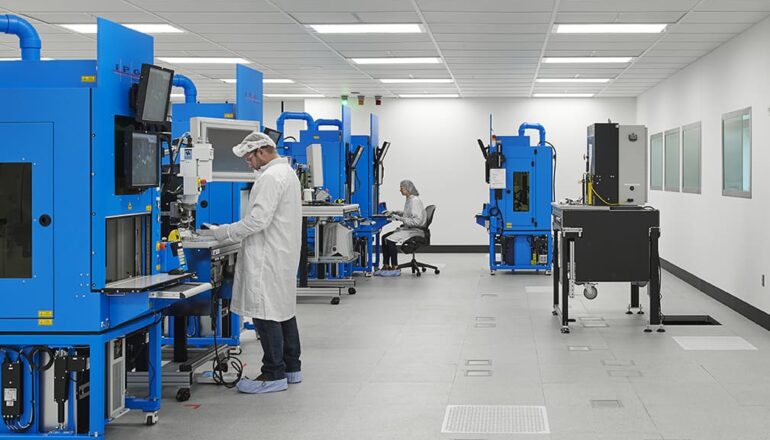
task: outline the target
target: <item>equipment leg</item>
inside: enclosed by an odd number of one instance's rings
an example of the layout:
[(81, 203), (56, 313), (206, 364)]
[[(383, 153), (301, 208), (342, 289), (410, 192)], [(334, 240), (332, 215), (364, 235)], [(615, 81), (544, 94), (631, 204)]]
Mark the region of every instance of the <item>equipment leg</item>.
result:
[(558, 244), (558, 233), (556, 233), (553, 238), (553, 301), (554, 307), (553, 314), (556, 315), (558, 314), (557, 309), (559, 305), (559, 284), (561, 271), (560, 270), (561, 267), (559, 259)]
[(567, 266), (570, 259), (570, 246), (569, 246), (571, 239), (565, 239), (563, 247), (560, 268), (562, 283), (562, 296), (561, 309), (562, 327), (561, 329), (562, 333), (569, 333), (569, 291), (570, 287), (569, 276), (569, 272), (573, 270), (573, 268)]
[(630, 303), (628, 307), (626, 314), (633, 314), (632, 309), (639, 309), (639, 313), (642, 314), (644, 313), (641, 310), (639, 298), (640, 292), (640, 287), (635, 284), (631, 284), (631, 296)]
[(89, 420), (89, 434), (95, 437), (103, 436), (105, 429), (105, 394), (104, 389), (106, 382), (105, 361), (106, 357), (105, 346), (105, 342), (99, 337), (93, 337), (92, 341), (89, 345), (89, 351), (91, 362), (89, 373), (89, 380), (93, 387), (90, 392), (89, 399), (90, 406), (89, 411), (91, 416)]
[(150, 367), (148, 372), (149, 386), (149, 393), (147, 399), (158, 404), (154, 409), (154, 411), (160, 410), (160, 404), (162, 396), (162, 352), (161, 339), (162, 333), (161, 320), (149, 327), (149, 342), (148, 346), (149, 354), (149, 361)]
[(656, 325), (660, 326), (658, 330), (660, 332), (666, 331), (662, 325), (661, 314), (660, 293), (660, 264), (658, 242), (660, 234), (659, 228), (652, 228), (650, 232), (650, 282), (649, 286), (650, 308), (650, 325)]

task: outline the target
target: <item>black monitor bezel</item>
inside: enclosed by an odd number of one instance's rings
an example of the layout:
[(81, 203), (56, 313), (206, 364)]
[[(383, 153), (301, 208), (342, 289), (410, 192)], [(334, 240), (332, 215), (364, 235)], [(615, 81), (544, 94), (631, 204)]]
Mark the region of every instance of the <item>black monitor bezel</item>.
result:
[[(140, 122), (147, 123), (161, 123), (166, 122), (168, 116), (170, 104), (170, 97), (173, 86), (174, 71), (170, 69), (165, 68), (155, 65), (144, 63), (142, 66), (140, 77), (137, 89), (136, 102), (136, 110), (135, 119)], [(150, 70), (155, 69), (169, 73), (168, 89), (164, 114), (164, 119), (159, 121), (153, 120), (142, 119), (148, 87)]]

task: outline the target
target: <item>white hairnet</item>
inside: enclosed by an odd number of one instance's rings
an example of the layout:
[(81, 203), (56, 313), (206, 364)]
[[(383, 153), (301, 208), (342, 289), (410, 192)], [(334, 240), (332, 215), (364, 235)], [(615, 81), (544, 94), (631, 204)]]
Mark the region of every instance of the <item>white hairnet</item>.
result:
[(411, 195), (419, 196), (419, 192), (411, 180), (402, 180), (400, 183), (400, 187), (404, 188), (407, 192)]
[(233, 153), (238, 157), (242, 157), (248, 153), (257, 149), (270, 146), (275, 148), (276, 146), (273, 140), (267, 135), (258, 131), (254, 131), (245, 137), (241, 143), (232, 148)]

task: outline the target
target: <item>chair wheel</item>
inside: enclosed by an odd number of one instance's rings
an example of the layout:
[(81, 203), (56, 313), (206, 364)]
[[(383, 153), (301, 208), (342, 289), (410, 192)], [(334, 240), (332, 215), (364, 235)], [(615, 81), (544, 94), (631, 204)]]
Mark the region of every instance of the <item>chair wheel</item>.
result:
[(427, 269), (424, 267), (420, 268), (422, 269), (422, 272), (426, 272)]
[(331, 304), (334, 305), (338, 305), (340, 302), (341, 301), (339, 297), (335, 297), (331, 299)]
[(416, 272), (416, 276), (421, 277), (422, 275), (422, 273), (418, 271)]
[(434, 272), (434, 273), (438, 275), (439, 273), (440, 275), (440, 271), (439, 269), (435, 269)]
[(191, 396), (191, 390), (188, 388), (181, 388), (177, 391), (176, 396), (176, 400), (179, 402), (184, 402), (189, 400)]
[(356, 288), (352, 287), (351, 286), (348, 290), (348, 294), (351, 295), (355, 295), (357, 292)]

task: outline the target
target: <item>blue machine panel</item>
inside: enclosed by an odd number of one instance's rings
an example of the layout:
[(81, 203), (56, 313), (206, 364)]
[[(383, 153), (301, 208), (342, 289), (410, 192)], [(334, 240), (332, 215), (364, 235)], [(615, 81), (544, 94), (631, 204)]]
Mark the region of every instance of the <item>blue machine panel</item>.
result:
[(236, 102), (236, 117), (241, 120), (253, 120), (263, 122), (263, 73), (240, 64), (236, 66), (236, 91), (237, 95)]
[[(53, 236), (54, 226), (43, 216), (53, 216), (53, 163), (54, 156), (53, 123), (41, 123), (0, 123), (0, 139), (4, 139), (0, 152), (0, 172), (3, 186), (0, 190), (3, 215), (0, 215), (0, 227), (5, 229), (3, 236), (7, 238), (0, 250), (0, 296), (0, 318), (19, 318), (36, 319), (40, 310), (54, 311), (53, 278)], [(18, 301), (22, 295), (25, 301)]]

